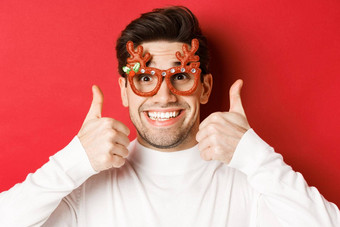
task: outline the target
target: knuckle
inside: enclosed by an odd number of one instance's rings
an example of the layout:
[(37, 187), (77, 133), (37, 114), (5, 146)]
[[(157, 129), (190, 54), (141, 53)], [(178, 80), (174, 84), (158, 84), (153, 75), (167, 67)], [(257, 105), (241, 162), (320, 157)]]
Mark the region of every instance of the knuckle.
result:
[(212, 114), (211, 113), (211, 118), (213, 121), (217, 121), (221, 119), (222, 115), (222, 113), (220, 112), (216, 112)]
[(202, 151), (200, 153), (201, 158), (206, 161), (212, 160), (211, 155), (211, 148), (206, 148), (208, 149), (205, 149)]
[(118, 168), (124, 165), (125, 163), (125, 159), (116, 155), (114, 155), (113, 160), (113, 164), (112, 162), (113, 167)]
[(220, 146), (219, 145), (215, 146), (214, 152), (215, 151), (214, 153), (220, 155), (224, 153), (224, 149)]
[(111, 154), (116, 155), (122, 156), (123, 157), (127, 157), (129, 153), (126, 147), (120, 144), (113, 144), (111, 151)]
[(110, 136), (112, 132), (112, 129), (106, 128), (104, 129), (103, 130), (103, 134), (107, 136)]
[(119, 166), (120, 164), (120, 167), (124, 165), (125, 164), (125, 160), (126, 159), (122, 158), (120, 160)]
[(111, 118), (109, 118), (105, 117), (107, 118), (102, 118), (104, 123), (107, 124), (112, 124), (114, 120)]
[(129, 135), (130, 134), (130, 130), (127, 126), (122, 123), (121, 124), (121, 129), (124, 134)]
[(105, 131), (105, 135), (110, 139), (114, 139), (117, 135), (117, 131), (116, 130), (111, 128), (107, 128)]
[(111, 132), (111, 134), (112, 138), (116, 138), (117, 134), (118, 136), (118, 131), (116, 129), (112, 129)]
[(107, 118), (100, 118), (99, 120), (101, 125), (104, 126), (105, 126), (109, 123), (108, 122)]
[(106, 128), (110, 128), (111, 129), (113, 125), (115, 120), (110, 118), (103, 118), (101, 119), (102, 121), (103, 127)]
[(200, 153), (200, 157), (204, 160), (206, 160), (206, 158), (205, 151), (201, 151)]
[(214, 124), (209, 124), (207, 127), (207, 129), (209, 133), (210, 134), (214, 134), (218, 132), (217, 129)]
[(99, 159), (99, 164), (100, 162), (103, 166), (107, 167), (109, 165), (110, 161), (111, 158), (110, 158), (109, 154), (105, 154), (107, 155), (102, 155)]
[(212, 141), (214, 144), (218, 144), (220, 140), (220, 138), (218, 134), (213, 134), (211, 137)]
[(115, 149), (116, 145), (110, 141), (108, 141), (106, 146), (109, 152), (111, 152)]
[(127, 148), (130, 144), (130, 141), (128, 137), (126, 137), (126, 143), (123, 145)]
[(122, 157), (127, 157), (129, 155), (129, 151), (127, 149), (123, 149), (122, 155), (124, 156)]

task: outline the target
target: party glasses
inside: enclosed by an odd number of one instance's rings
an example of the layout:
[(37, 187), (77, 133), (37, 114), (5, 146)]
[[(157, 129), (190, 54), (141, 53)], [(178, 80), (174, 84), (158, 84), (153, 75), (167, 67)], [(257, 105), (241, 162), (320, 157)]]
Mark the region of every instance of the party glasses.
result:
[(127, 59), (128, 65), (123, 67), (123, 71), (127, 74), (128, 80), (135, 94), (146, 97), (155, 95), (158, 91), (162, 83), (163, 79), (165, 79), (167, 85), (171, 92), (178, 95), (185, 95), (183, 96), (191, 95), (196, 90), (201, 72), (199, 58), (195, 53), (198, 49), (199, 43), (197, 39), (193, 39), (191, 43), (191, 50), (186, 43), (182, 45), (183, 56), (178, 50), (176, 53), (176, 58), (180, 61), (181, 65), (164, 70), (152, 67), (147, 67), (146, 64), (150, 59), (151, 57), (150, 53), (145, 53), (143, 57), (143, 46), (138, 46), (135, 52), (133, 42), (129, 41), (126, 46), (127, 50), (131, 56)]

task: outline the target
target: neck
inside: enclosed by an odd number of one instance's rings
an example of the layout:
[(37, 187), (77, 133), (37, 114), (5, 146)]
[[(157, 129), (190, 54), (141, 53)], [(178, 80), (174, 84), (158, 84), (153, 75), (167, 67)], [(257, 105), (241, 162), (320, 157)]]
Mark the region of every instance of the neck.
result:
[(195, 169), (201, 168), (202, 165), (206, 164), (206, 161), (202, 160), (198, 151), (197, 145), (191, 148), (183, 150), (179, 150), (176, 152), (160, 152), (157, 150), (145, 147), (135, 140), (130, 145), (130, 153), (128, 157), (129, 162), (133, 164), (135, 168), (139, 168), (150, 173), (160, 175), (166, 175), (170, 176), (182, 174), (190, 172)]

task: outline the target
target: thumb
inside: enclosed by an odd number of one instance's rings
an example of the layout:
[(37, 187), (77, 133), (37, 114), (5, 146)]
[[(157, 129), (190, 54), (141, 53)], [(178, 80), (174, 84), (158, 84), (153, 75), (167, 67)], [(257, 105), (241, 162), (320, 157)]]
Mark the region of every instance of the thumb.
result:
[(92, 88), (93, 97), (91, 105), (88, 113), (86, 117), (84, 122), (88, 121), (89, 120), (97, 118), (101, 118), (102, 109), (103, 103), (103, 94), (101, 90), (97, 85), (93, 85)]
[(243, 85), (243, 81), (240, 79), (238, 79), (231, 87), (229, 92), (230, 102), (230, 107), (229, 112), (233, 112), (238, 113), (244, 116), (245, 116), (245, 113), (242, 105), (241, 96), (241, 89)]

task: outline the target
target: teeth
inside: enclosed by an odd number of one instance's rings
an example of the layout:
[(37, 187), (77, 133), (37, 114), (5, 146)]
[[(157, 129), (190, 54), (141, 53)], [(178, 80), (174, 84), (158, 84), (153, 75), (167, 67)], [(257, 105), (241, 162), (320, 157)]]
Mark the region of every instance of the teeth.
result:
[(167, 120), (171, 118), (174, 118), (178, 116), (180, 112), (178, 111), (175, 111), (171, 112), (148, 112), (148, 115), (150, 119), (159, 121), (163, 121)]

